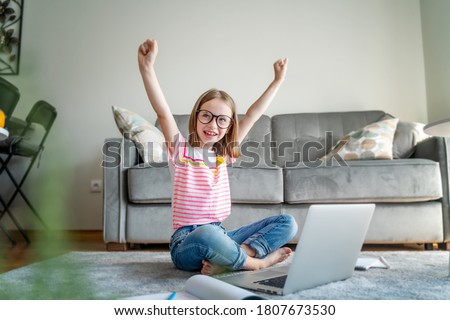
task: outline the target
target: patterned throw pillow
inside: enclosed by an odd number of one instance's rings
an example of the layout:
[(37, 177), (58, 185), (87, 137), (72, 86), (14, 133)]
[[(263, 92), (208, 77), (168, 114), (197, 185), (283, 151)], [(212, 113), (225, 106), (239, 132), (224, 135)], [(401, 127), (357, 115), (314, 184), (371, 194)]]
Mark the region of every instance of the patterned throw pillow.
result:
[(399, 119), (393, 118), (384, 120), (370, 124), (358, 130), (353, 131), (344, 136), (322, 160), (326, 160), (327, 158), (331, 158), (334, 154), (338, 154), (343, 160), (382, 159), (389, 160), (393, 160), (393, 139)]
[(165, 140), (163, 135), (160, 130), (136, 113), (123, 108), (120, 108), (116, 106), (112, 106), (114, 118), (119, 130), (123, 136), (131, 140), (135, 143), (141, 157), (143, 161), (147, 163), (156, 162), (164, 162), (166, 157), (164, 147), (165, 149)]

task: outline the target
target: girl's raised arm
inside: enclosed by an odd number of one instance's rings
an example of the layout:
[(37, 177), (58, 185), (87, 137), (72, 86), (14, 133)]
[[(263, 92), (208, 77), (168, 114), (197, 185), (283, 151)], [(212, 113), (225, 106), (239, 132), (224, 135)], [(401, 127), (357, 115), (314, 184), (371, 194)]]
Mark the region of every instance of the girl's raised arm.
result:
[(158, 51), (158, 46), (156, 40), (148, 39), (138, 47), (138, 62), (140, 71), (148, 97), (153, 108), (156, 113), (161, 126), (162, 131), (168, 145), (168, 148), (172, 148), (175, 137), (178, 133), (178, 128), (174, 118), (169, 107), (162, 91), (154, 69), (154, 65)]
[(238, 143), (241, 143), (250, 130), (254, 124), (261, 116), (266, 111), (279, 89), (281, 85), (284, 81), (288, 63), (288, 59), (278, 59), (274, 64), (274, 72), (275, 74), (274, 79), (268, 87), (264, 92), (250, 107), (247, 111), (244, 117), (240, 120), (239, 124)]

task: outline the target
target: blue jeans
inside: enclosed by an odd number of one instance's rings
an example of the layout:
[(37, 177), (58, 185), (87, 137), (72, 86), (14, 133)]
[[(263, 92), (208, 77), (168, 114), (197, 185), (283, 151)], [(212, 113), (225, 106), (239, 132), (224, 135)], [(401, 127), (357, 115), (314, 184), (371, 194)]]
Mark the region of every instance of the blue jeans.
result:
[(182, 270), (191, 271), (201, 270), (202, 266), (202, 261), (206, 260), (214, 264), (219, 265), (231, 270), (239, 270), (244, 268), (247, 255), (240, 245), (245, 244), (252, 248), (256, 251), (256, 258), (263, 258), (268, 254), (292, 240), (297, 232), (297, 225), (294, 218), (289, 215), (277, 215), (246, 225), (234, 230), (226, 231), (220, 223), (213, 223), (202, 225), (193, 225), (180, 228), (175, 231), (171, 238), (170, 245), (171, 258), (176, 267)]

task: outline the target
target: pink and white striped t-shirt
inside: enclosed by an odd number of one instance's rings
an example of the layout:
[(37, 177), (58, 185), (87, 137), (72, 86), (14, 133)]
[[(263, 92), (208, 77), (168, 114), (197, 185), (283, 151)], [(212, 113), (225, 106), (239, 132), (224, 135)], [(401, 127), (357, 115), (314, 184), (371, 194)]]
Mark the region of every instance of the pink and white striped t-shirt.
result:
[(173, 180), (172, 214), (173, 228), (175, 230), (186, 225), (197, 225), (215, 222), (221, 222), (230, 215), (231, 202), (230, 197), (230, 192), (226, 161), (224, 157), (216, 156), (214, 152), (198, 148), (191, 147), (182, 135), (178, 134), (175, 142), (175, 146), (169, 162)]

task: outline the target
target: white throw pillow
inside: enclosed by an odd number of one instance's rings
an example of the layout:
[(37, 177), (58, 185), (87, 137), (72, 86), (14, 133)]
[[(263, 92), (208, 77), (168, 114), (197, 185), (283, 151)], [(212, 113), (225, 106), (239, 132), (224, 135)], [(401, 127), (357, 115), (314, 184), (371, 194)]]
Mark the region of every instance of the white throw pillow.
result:
[(413, 154), (415, 150), (415, 146), (420, 142), (430, 137), (430, 136), (423, 132), (424, 124), (415, 122), (399, 121), (397, 127), (393, 143), (393, 159), (409, 158)]

